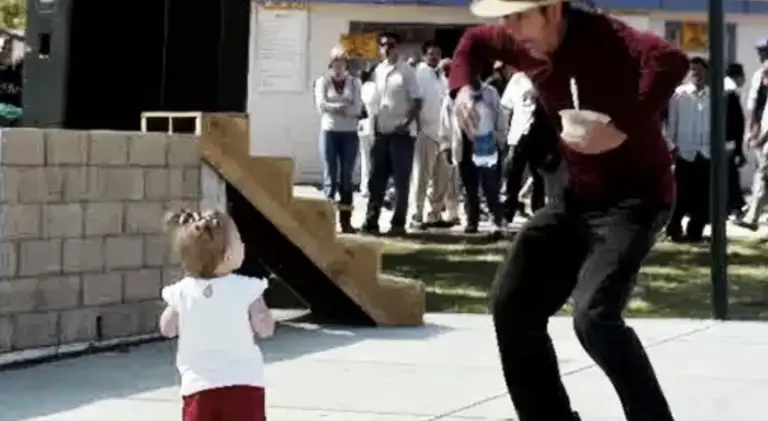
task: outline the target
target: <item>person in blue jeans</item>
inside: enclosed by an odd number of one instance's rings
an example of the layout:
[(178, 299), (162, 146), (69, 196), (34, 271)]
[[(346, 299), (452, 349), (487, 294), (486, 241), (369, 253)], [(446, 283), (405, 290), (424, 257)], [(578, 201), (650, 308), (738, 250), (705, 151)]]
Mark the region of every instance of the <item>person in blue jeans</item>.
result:
[(339, 197), (337, 205), (339, 220), (342, 232), (351, 233), (355, 231), (351, 223), (354, 188), (353, 174), (360, 147), (357, 131), (358, 119), (362, 109), (361, 86), (359, 79), (348, 73), (347, 57), (341, 50), (332, 51), (327, 73), (315, 81), (315, 103), (320, 115), (320, 131), (319, 146), (324, 166), (323, 189), (326, 196), (331, 200), (336, 200), (337, 192)]
[(505, 113), (501, 111), (500, 98), (497, 91), (491, 84), (478, 82), (480, 88), (474, 92), (475, 109), (480, 118), (477, 127), (472, 134), (462, 130), (452, 117), (453, 99), (449, 96), (444, 99), (441, 112), (441, 147), (449, 163), (458, 167), (459, 173), (465, 192), (465, 207), (466, 217), (465, 234), (477, 234), (480, 217), (480, 194), (481, 190), (487, 202), (493, 225), (490, 235), (492, 239), (500, 239), (503, 235), (503, 209), (499, 197), (501, 182), (499, 175), (499, 145), (506, 141), (507, 121)]

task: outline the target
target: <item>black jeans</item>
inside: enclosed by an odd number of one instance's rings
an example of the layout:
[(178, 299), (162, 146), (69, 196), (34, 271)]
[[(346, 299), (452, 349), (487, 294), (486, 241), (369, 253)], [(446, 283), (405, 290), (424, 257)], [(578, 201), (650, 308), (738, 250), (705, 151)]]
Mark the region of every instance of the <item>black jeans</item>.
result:
[(506, 186), (506, 198), (503, 206), (505, 218), (509, 221), (513, 220), (516, 213), (520, 207), (520, 203), (518, 197), (524, 182), (524, 177), (527, 169), (533, 179), (533, 190), (531, 200), (531, 207), (534, 212), (544, 206), (545, 200), (544, 182), (542, 177), (537, 168), (530, 161), (529, 154), (524, 145), (510, 146), (507, 151), (507, 155), (504, 160), (503, 170)]
[(473, 143), (465, 138), (463, 144), (463, 148), (461, 160), (458, 165), (459, 174), (465, 190), (465, 209), (468, 227), (478, 227), (480, 216), (480, 190), (482, 189), (491, 216), (495, 225), (500, 226), (503, 224), (503, 210), (499, 199), (500, 183), (498, 164), (490, 167), (483, 167), (475, 165), (472, 159), (473, 151)]
[(686, 214), (689, 218), (685, 231), (685, 239), (692, 241), (702, 241), (704, 228), (709, 221), (709, 204), (710, 185), (709, 181), (710, 171), (710, 160), (699, 155), (692, 161), (687, 161), (678, 157), (675, 164), (675, 176), (677, 188), (675, 206), (666, 231), (670, 237), (679, 239), (683, 236), (682, 219)]
[(728, 170), (728, 213), (732, 215), (738, 215), (746, 205), (746, 201), (741, 186), (741, 179), (740, 168), (736, 163), (737, 156), (740, 151), (732, 151), (729, 153)]
[(622, 316), (642, 262), (654, 244), (657, 235), (669, 215), (668, 209), (630, 202), (599, 211), (588, 211), (575, 207), (567, 195), (563, 206), (549, 204), (534, 214), (517, 235), (498, 271), (491, 293), (491, 307), (506, 384), (521, 421), (573, 421), (570, 402), (560, 377), (557, 358), (547, 329), (548, 319), (573, 295), (575, 306), (573, 322), (580, 344), (611, 380), (621, 400), (628, 421), (672, 421), (672, 415), (645, 351), (634, 331), (625, 324)]
[(392, 217), (391, 226), (404, 228), (407, 214), (411, 173), (412, 169), (415, 144), (415, 139), (406, 133), (392, 133), (384, 134), (377, 132), (370, 153), (370, 160), (371, 170), (368, 189), (369, 195), (365, 226), (378, 228), (378, 222), (390, 176), (394, 179), (395, 199), (394, 212)]

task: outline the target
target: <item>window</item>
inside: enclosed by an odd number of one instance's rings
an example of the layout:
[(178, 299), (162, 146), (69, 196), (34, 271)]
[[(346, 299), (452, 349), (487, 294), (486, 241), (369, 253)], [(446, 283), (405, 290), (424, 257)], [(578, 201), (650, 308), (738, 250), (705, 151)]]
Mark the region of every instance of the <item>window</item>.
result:
[[(709, 48), (708, 31), (708, 24), (704, 22), (680, 21), (667, 21), (665, 24), (665, 38), (687, 52), (694, 54), (708, 55)], [(736, 60), (736, 24), (727, 22), (725, 30), (725, 52), (726, 62), (732, 62)]]

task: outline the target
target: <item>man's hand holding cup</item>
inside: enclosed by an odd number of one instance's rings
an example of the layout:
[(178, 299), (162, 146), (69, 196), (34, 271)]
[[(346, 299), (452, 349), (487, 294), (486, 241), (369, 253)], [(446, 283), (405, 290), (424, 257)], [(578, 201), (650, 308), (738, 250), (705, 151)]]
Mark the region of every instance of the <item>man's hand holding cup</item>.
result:
[(607, 115), (587, 110), (579, 110), (569, 109), (560, 111), (563, 130), (560, 136), (567, 146), (582, 154), (594, 155), (604, 153), (620, 146), (628, 136), (614, 126)]

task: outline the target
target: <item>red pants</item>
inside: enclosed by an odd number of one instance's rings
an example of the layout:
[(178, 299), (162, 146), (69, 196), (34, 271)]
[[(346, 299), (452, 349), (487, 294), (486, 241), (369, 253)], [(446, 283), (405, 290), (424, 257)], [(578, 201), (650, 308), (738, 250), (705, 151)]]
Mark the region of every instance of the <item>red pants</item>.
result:
[(266, 421), (265, 393), (263, 388), (246, 386), (234, 386), (207, 390), (183, 397), (183, 421)]

